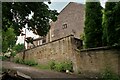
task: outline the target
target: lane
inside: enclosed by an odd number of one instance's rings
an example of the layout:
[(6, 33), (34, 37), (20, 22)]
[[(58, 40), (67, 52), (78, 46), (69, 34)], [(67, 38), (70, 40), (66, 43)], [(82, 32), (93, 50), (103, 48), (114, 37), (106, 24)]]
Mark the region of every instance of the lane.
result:
[(59, 72), (44, 70), (40, 70), (29, 66), (18, 64), (11, 62), (6, 61), (2, 61), (2, 66), (5, 70), (6, 69), (16, 70), (25, 74), (32, 77), (33, 78), (80, 78), (80, 76), (78, 75), (72, 74), (68, 74)]

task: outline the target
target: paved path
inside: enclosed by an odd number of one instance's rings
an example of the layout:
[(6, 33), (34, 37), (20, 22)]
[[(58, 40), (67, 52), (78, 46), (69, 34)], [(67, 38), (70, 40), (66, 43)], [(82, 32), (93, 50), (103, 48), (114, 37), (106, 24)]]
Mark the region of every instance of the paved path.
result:
[(21, 72), (27, 75), (32, 77), (33, 78), (79, 78), (79, 75), (71, 74), (62, 73), (53, 71), (44, 70), (40, 70), (29, 66), (18, 64), (12, 62), (2, 61), (2, 67), (6, 69), (16, 70)]

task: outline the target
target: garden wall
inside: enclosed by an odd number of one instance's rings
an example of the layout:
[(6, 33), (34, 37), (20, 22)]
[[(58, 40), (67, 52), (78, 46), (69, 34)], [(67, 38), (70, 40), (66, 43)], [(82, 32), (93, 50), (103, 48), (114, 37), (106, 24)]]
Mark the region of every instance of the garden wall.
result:
[[(97, 73), (101, 72), (105, 69), (108, 68), (112, 70), (114, 72), (118, 74), (120, 74), (120, 48), (118, 47), (102, 47), (89, 49), (81, 50), (77, 49), (81, 47), (81, 41), (75, 38), (74, 37), (73, 35), (69, 35), (69, 36), (64, 37), (54, 41), (44, 44), (40, 46), (34, 47), (36, 48), (29, 49), (25, 51), (25, 60), (29, 60), (33, 59), (34, 60), (40, 64), (46, 64), (50, 62), (52, 60), (60, 62), (61, 61), (68, 61), (68, 60), (73, 62), (73, 68), (74, 72), (78, 73), (79, 72), (84, 73), (88, 72), (93, 73)], [(16, 54), (16, 57), (23, 58), (23, 52)]]
[[(35, 47), (31, 49), (26, 50), (25, 53), (25, 60), (34, 60), (40, 64), (46, 64), (53, 60), (57, 62), (68, 61), (72, 61), (74, 66), (75, 64), (76, 66), (75, 61), (76, 63), (75, 58), (75, 57), (73, 53), (73, 47), (72, 45), (76, 43), (73, 43), (74, 36), (73, 35), (69, 35), (69, 36), (64, 37), (57, 40), (55, 40), (51, 42)], [(23, 58), (23, 52), (19, 53), (16, 55), (16, 57)], [(80, 41), (76, 40), (78, 42), (79, 42), (80, 45)]]
[(77, 67), (76, 71), (78, 71), (82, 73), (100, 73), (104, 71), (106, 69), (112, 70), (114, 72), (118, 74), (120, 74), (119, 71), (120, 73), (120, 48), (118, 47), (101, 47), (97, 48), (94, 48), (83, 50), (80, 51), (75, 49), (74, 51), (76, 52), (74, 52), (76, 55)]

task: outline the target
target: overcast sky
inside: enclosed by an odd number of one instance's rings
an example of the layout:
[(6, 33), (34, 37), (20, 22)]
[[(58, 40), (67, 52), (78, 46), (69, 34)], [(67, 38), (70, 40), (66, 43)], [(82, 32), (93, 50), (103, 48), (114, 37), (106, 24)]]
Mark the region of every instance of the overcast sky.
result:
[[(68, 0), (63, 0), (65, 1), (61, 0), (57, 1), (59, 0), (51, 0), (52, 2), (53, 3), (49, 4), (49, 8), (51, 9), (55, 9), (59, 11), (57, 12), (60, 12), (70, 1), (78, 3), (80, 3), (84, 4), (86, 2), (83, 0), (69, 0), (69, 1), (68, 3)], [(105, 2), (108, 0), (100, 0), (102, 8), (103, 6), (104, 8)]]
[[(53, 10), (55, 9), (56, 10), (59, 12), (70, 2), (70, 0), (69, 0), (69, 1), (68, 3), (68, 0), (58, 0), (60, 1), (56, 0), (52, 0), (50, 1), (53, 3), (49, 4), (49, 8)], [(30, 37), (37, 38), (40, 36), (36, 35), (35, 35), (31, 32), (33, 31), (30, 31), (26, 30), (26, 37)], [(24, 43), (24, 36), (19, 36), (17, 42), (18, 43)], [(73, 2), (81, 3), (84, 4), (84, 1), (82, 0), (71, 0)], [(100, 0), (101, 2), (101, 4), (104, 8), (104, 5), (106, 1), (107, 0)], [(24, 28), (23, 30), (25, 30)]]

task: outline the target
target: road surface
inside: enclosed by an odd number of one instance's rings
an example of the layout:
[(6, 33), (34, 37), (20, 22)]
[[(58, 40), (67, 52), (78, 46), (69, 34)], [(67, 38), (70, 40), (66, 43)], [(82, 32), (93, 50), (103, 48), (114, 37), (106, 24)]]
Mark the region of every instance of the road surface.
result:
[(18, 71), (23, 73), (33, 78), (80, 78), (80, 76), (78, 75), (72, 74), (68, 74), (54, 71), (47, 70), (43, 70), (37, 69), (36, 68), (25, 65), (13, 63), (14, 62), (2, 61), (2, 67), (5, 69), (9, 69)]

